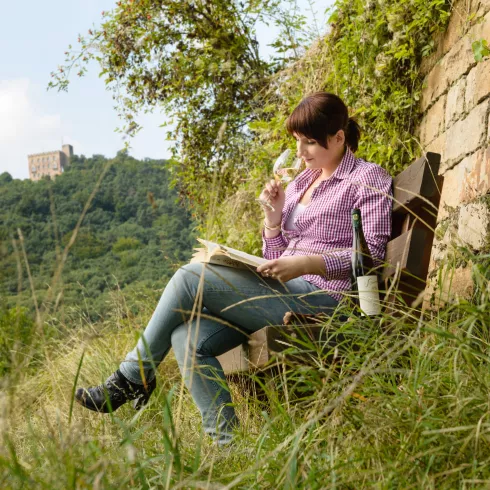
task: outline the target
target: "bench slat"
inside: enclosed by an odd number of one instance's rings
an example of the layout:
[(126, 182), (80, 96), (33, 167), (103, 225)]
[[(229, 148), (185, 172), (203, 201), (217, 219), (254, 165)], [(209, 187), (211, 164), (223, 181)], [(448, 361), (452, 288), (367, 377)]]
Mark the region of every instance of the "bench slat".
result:
[(438, 183), (438, 172), (441, 158), (440, 154), (428, 152), (425, 156), (418, 159), (405, 170), (395, 177), (393, 182), (394, 192), (393, 214), (397, 213), (406, 214), (407, 208), (412, 211), (424, 204), (424, 198), (431, 201), (434, 197), (439, 195), (440, 191)]
[(247, 371), (250, 369), (247, 352), (248, 350), (247, 344), (242, 344), (227, 352), (217, 357), (218, 360), (223, 368), (225, 374), (229, 374), (242, 372)]
[(416, 228), (409, 230), (398, 237), (388, 242), (387, 246), (386, 259), (387, 265), (383, 270), (382, 279), (386, 280), (394, 275), (398, 266), (401, 271), (406, 271), (413, 275), (420, 277), (423, 275), (423, 261), (424, 251), (426, 244), (429, 239), (429, 231), (424, 229)]

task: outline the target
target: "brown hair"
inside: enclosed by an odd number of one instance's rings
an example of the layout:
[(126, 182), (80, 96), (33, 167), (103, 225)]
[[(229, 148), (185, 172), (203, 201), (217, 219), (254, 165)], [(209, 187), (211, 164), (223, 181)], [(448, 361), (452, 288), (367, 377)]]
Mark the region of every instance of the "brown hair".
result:
[(328, 148), (327, 143), (327, 137), (335, 135), (340, 129), (344, 130), (347, 146), (354, 152), (357, 150), (360, 137), (360, 128), (356, 121), (348, 116), (348, 111), (346, 106), (342, 100), (336, 95), (325, 92), (318, 92), (310, 95), (303, 99), (287, 119), (286, 124), (287, 131), (291, 134), (295, 133), (304, 137), (316, 140), (323, 148)]

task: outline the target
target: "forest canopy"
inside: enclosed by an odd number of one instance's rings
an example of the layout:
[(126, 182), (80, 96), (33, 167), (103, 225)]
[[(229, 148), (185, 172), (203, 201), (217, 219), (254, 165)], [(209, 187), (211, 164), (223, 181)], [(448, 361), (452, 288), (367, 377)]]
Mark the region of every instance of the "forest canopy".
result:
[[(194, 241), (193, 224), (188, 212), (179, 204), (176, 192), (169, 188), (169, 176), (162, 159), (138, 161), (122, 150), (113, 161), (97, 154), (91, 158), (75, 155), (66, 171), (54, 180), (44, 179), (38, 182), (13, 179), (2, 173), (0, 180), (0, 307), (23, 306), (33, 311), (33, 297), (27, 269), (28, 264), (37, 301), (41, 305), (47, 298), (51, 303), (48, 309), (53, 311), (62, 307), (80, 309), (91, 319), (108, 312), (110, 293), (116, 289), (162, 288), (177, 266), (189, 258)], [(69, 244), (83, 210), (103, 171), (105, 173), (67, 256), (59, 284), (53, 286), (53, 279), (65, 248)], [(26, 253), (27, 263), (23, 257), (23, 247)]]

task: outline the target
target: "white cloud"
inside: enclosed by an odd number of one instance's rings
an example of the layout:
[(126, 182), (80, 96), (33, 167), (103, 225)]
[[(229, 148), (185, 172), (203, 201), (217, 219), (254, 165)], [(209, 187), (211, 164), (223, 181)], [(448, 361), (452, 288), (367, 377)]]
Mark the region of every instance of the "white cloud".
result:
[(47, 115), (39, 118), (39, 123), (38, 125), (41, 130), (58, 130), (61, 126), (61, 119), (60, 115)]
[(0, 80), (0, 173), (6, 171), (16, 178), (28, 178), (27, 155), (29, 154), (57, 149), (61, 147), (62, 129), (61, 114), (46, 114), (36, 102), (35, 88), (28, 79), (23, 78), (12, 80)]

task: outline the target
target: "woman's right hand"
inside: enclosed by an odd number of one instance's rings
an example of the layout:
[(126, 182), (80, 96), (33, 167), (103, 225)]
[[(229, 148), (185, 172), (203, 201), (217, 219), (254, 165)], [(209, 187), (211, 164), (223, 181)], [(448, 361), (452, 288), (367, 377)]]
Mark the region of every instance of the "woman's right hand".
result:
[(275, 225), (281, 222), (282, 212), (285, 202), (285, 192), (280, 182), (274, 180), (270, 180), (266, 184), (259, 197), (259, 199), (269, 202), (274, 209), (274, 211), (264, 209), (266, 221), (270, 225)]

